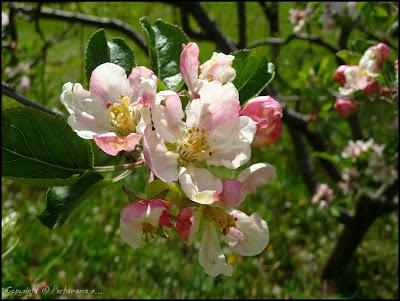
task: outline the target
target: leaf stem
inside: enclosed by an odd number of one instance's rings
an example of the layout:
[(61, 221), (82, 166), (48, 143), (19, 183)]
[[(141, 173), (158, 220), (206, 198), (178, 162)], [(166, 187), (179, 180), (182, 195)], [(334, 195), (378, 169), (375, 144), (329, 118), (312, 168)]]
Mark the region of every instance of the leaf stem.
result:
[(132, 163), (128, 163), (120, 165), (102, 166), (95, 166), (94, 165), (93, 170), (100, 172), (104, 172), (122, 170), (128, 170), (133, 169), (137, 167), (141, 166), (145, 164), (144, 160), (139, 160), (139, 161)]

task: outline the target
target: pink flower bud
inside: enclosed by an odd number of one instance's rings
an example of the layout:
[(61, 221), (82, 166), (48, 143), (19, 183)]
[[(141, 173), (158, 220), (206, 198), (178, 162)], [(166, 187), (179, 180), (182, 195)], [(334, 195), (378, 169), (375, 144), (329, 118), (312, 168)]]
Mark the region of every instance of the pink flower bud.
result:
[(198, 80), (199, 58), (199, 49), (197, 43), (191, 42), (186, 45), (184, 43), (182, 46), (183, 49), (180, 58), (180, 71), (190, 93), (194, 98), (196, 91), (196, 85)]
[(275, 143), (278, 139), (280, 135), (281, 129), (282, 108), (281, 104), (270, 96), (261, 96), (250, 100), (241, 111), (240, 114), (241, 115), (247, 116), (257, 123), (257, 129), (255, 137), (252, 143), (253, 146), (259, 147)]
[(348, 66), (346, 65), (342, 65), (337, 68), (333, 77), (333, 80), (339, 83), (340, 84), (344, 84), (346, 82), (346, 78), (344, 73)]
[(367, 84), (367, 85), (363, 90), (364, 94), (367, 96), (371, 96), (380, 92), (381, 90), (381, 88), (377, 81), (375, 81), (375, 80), (371, 82)]
[(124, 241), (136, 249), (143, 243), (142, 236), (148, 233), (153, 234), (157, 234), (162, 227), (166, 227), (168, 228), (172, 227), (169, 211), (173, 204), (169, 202), (166, 202), (160, 199), (154, 199), (150, 200), (141, 200), (135, 203), (128, 204), (122, 209), (120, 219), (120, 226), (121, 236)]
[(394, 68), (397, 73), (398, 71), (398, 60), (397, 58), (394, 62)]
[(347, 99), (342, 99), (338, 98), (335, 103), (334, 106), (334, 107), (336, 111), (340, 116), (345, 117), (355, 112), (356, 110), (356, 103), (351, 100)]
[(390, 48), (384, 43), (380, 43), (372, 47), (374, 50), (376, 54), (378, 61), (381, 62), (385, 61), (390, 55)]

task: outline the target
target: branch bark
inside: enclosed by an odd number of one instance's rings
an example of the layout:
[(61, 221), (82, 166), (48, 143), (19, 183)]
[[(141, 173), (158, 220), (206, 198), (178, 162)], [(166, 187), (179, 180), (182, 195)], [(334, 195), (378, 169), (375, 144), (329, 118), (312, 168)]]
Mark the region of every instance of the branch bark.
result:
[(238, 26), (239, 38), (238, 47), (241, 48), (246, 48), (247, 42), (247, 36), (246, 32), (247, 28), (246, 19), (246, 6), (245, 2), (239, 2), (237, 3), (238, 21)]
[(9, 97), (14, 99), (20, 103), (24, 105), (29, 106), (34, 108), (52, 115), (59, 116), (63, 116), (63, 115), (48, 109), (45, 107), (15, 92), (10, 86), (5, 83), (2, 83), (2, 94), (9, 96)]
[(347, 220), (345, 227), (340, 236), (332, 253), (327, 262), (322, 274), (322, 278), (327, 279), (334, 279), (342, 276), (342, 272), (353, 257), (356, 250), (368, 230), (378, 217), (384, 214), (397, 210), (397, 204), (391, 202), (391, 201), (397, 193), (398, 180), (385, 191), (386, 202), (374, 201), (365, 196), (361, 197), (356, 207), (356, 212), (354, 216), (351, 220)]
[(147, 54), (147, 47), (145, 42), (143, 38), (136, 33), (131, 26), (117, 19), (110, 18), (106, 18), (88, 15), (61, 10), (53, 9), (45, 7), (42, 7), (39, 13), (35, 11), (37, 10), (31, 6), (17, 3), (11, 3), (12, 7), (22, 13), (29, 16), (33, 16), (37, 13), (37, 17), (41, 18), (66, 21), (67, 22), (78, 22), (84, 24), (96, 26), (115, 30), (120, 32), (124, 34), (130, 38)]

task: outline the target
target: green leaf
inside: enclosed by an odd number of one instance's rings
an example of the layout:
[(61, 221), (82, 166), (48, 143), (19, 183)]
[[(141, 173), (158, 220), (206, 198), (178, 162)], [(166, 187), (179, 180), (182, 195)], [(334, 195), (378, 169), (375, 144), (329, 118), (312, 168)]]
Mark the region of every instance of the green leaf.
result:
[(132, 49), (120, 38), (115, 38), (107, 42), (108, 46), (110, 50), (110, 62), (120, 66), (129, 74), (134, 66), (136, 66), (135, 61), (135, 55)]
[(361, 55), (358, 53), (347, 50), (342, 50), (336, 53), (336, 55), (342, 59), (347, 65), (358, 65), (360, 58), (361, 60)]
[(215, 166), (209, 165), (208, 168), (209, 171), (216, 177), (220, 179), (236, 179), (238, 173), (236, 170), (225, 168), (227, 167), (221, 166)]
[(189, 40), (185, 33), (177, 26), (158, 19), (155, 23), (152, 27), (147, 17), (142, 17), (140, 20), (142, 26), (145, 31), (147, 43), (149, 50), (149, 55), (152, 68), (160, 79), (164, 82), (168, 89), (178, 90), (183, 84), (179, 66), (180, 62), (180, 56), (182, 49), (182, 44), (187, 44)]
[(105, 33), (105, 29), (99, 29), (91, 36), (87, 45), (85, 54), (86, 54), (85, 66), (87, 82), (89, 83), (91, 74), (94, 69), (98, 66), (102, 64), (110, 61), (110, 48), (108, 47)]
[(102, 186), (107, 184), (109, 180), (101, 181), (104, 179), (102, 175), (92, 172), (88, 173), (73, 185), (66, 187), (53, 187), (49, 189), (46, 195), (47, 204), (44, 210), (38, 217), (41, 222), (48, 228), (53, 229), (62, 225), (66, 220), (72, 211), (74, 209), (85, 199)]
[(326, 160), (331, 162), (335, 164), (339, 164), (340, 162), (340, 157), (338, 155), (334, 155), (324, 152), (313, 152), (312, 155), (313, 158), (318, 158)]
[(20, 107), (6, 110), (2, 114), (2, 162), (3, 166), (2, 173), (3, 176), (11, 177), (15, 180), (26, 184), (42, 186), (68, 185), (78, 180), (79, 176), (92, 167), (93, 163), (93, 156), (90, 143), (78, 137), (64, 119), (59, 117), (54, 116), (29, 107)]
[(264, 47), (258, 47), (251, 50), (245, 49), (231, 53), (235, 56), (233, 63), (233, 67), (237, 72), (236, 78), (233, 82), (239, 92), (241, 105), (250, 99), (258, 95), (270, 82), (274, 76), (274, 71), (270, 73), (269, 66), (269, 62), (267, 56), (267, 49)]
[(366, 40), (362, 38), (356, 38), (350, 42), (350, 48), (349, 46), (350, 51), (357, 53), (363, 53), (370, 47), (375, 45), (376, 43), (376, 42), (368, 40)]

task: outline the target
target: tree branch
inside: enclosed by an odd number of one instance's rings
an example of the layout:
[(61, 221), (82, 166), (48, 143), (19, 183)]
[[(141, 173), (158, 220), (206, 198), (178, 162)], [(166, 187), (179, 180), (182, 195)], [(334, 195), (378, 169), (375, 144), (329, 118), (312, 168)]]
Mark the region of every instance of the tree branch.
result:
[[(130, 38), (147, 54), (147, 47), (145, 42), (143, 38), (136, 33), (131, 26), (117, 19), (110, 18), (106, 18), (88, 15), (61, 10), (53, 9), (45, 7), (42, 7), (39, 13), (38, 12), (38, 17), (47, 19), (60, 20), (68, 22), (78, 22), (84, 24), (111, 29), (118, 31), (124, 34)], [(35, 14), (36, 10), (32, 6), (15, 3), (11, 3), (12, 7), (24, 14), (31, 16)]]
[(209, 40), (209, 38), (205, 32), (201, 30), (194, 30), (190, 27), (189, 18), (189, 11), (188, 13), (185, 7), (178, 7), (180, 8), (180, 12), (181, 18), (182, 28), (187, 35), (197, 40)]
[(188, 12), (190, 12), (197, 22), (203, 29), (209, 38), (210, 40), (214, 41), (223, 52), (228, 53), (235, 51), (237, 48), (233, 42), (229, 38), (225, 37), (219, 28), (214, 20), (209, 17), (208, 13), (204, 9), (201, 3), (196, 1), (197, 2), (167, 2), (173, 5), (184, 8)]
[(323, 47), (328, 50), (334, 54), (336, 54), (336, 52), (340, 50), (338, 47), (334, 46), (323, 40), (319, 37), (313, 36), (306, 34), (302, 33), (294, 34), (295, 33), (291, 34), (285, 38), (278, 38), (272, 37), (264, 39), (257, 40), (253, 42), (253, 43), (249, 45), (249, 48), (252, 48), (263, 45), (285, 45), (289, 43), (293, 40), (296, 39), (308, 41), (316, 45)]
[(246, 21), (246, 11), (245, 2), (238, 1), (237, 5), (238, 21), (238, 26), (239, 38), (238, 47), (241, 48), (246, 48), (247, 42), (247, 37), (246, 30), (247, 26)]
[(63, 116), (63, 115), (48, 109), (45, 107), (15, 92), (10, 86), (5, 83), (2, 83), (2, 94), (9, 96), (9, 97), (14, 99), (20, 103), (24, 105), (32, 107), (39, 110), (50, 114), (56, 116)]

